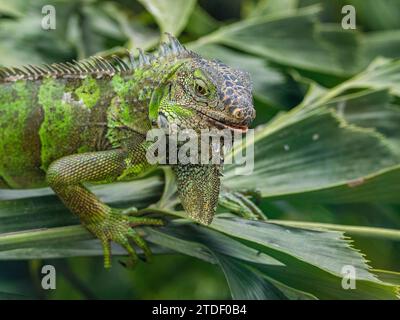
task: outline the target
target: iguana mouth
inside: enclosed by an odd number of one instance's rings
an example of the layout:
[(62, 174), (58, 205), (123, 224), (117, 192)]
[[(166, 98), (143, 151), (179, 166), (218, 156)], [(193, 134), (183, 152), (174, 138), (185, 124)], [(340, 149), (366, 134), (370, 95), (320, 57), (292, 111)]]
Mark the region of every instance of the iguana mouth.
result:
[(230, 122), (224, 120), (220, 120), (210, 116), (209, 114), (206, 114), (198, 110), (196, 111), (200, 113), (200, 114), (206, 118), (206, 119), (210, 124), (218, 129), (229, 129), (237, 132), (244, 133), (248, 131), (248, 127), (246, 125), (242, 125)]
[(233, 131), (244, 133), (248, 131), (248, 127), (247, 126), (223, 122), (219, 121), (214, 118), (207, 116), (208, 121), (213, 125), (219, 129), (229, 129)]

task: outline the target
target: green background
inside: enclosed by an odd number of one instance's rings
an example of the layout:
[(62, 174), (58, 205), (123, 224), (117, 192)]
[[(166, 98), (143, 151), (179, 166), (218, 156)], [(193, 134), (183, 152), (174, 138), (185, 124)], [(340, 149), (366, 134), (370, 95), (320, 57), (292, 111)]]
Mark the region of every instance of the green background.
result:
[[(123, 56), (126, 48), (141, 47), (150, 51), (157, 46), (162, 31), (172, 32), (192, 50), (250, 72), (254, 83), (254, 96), (258, 115), (253, 127), (261, 126), (256, 145), (256, 170), (253, 176), (236, 178), (227, 170), (225, 185), (234, 188), (256, 188), (262, 192), (259, 206), (269, 219), (283, 220), (291, 222), (316, 223), (318, 227), (346, 232), (355, 241), (351, 244), (362, 251), (380, 278), (394, 285), (399, 284), (400, 256), (400, 189), (399, 182), (400, 147), (399, 70), (397, 60), (390, 60), (386, 69), (368, 73), (360, 78), (351, 78), (373, 64), (383, 63), (378, 58), (395, 59), (400, 56), (400, 0), (351, 0), (347, 1), (277, 0), (138, 0), (100, 1), (24, 0), (12, 1), (0, 0), (0, 64), (6, 66), (49, 63), (82, 59), (95, 54), (106, 56), (114, 54)], [(128, 270), (118, 263), (119, 257), (115, 257), (112, 270), (103, 270), (102, 257), (74, 257), (59, 259), (46, 259), (32, 252), (24, 253), (29, 260), (16, 261), (11, 250), (29, 247), (13, 244), (9, 247), (3, 234), (33, 228), (62, 226), (77, 222), (65, 212), (54, 218), (62, 206), (51, 196), (36, 197), (31, 202), (27, 191), (24, 201), (11, 200), (0, 202), (0, 298), (71, 299), (174, 299), (287, 298), (297, 299), (310, 298), (394, 298), (397, 289), (393, 287), (388, 295), (373, 292), (369, 284), (353, 295), (330, 287), (332, 262), (324, 265), (318, 257), (313, 260), (311, 247), (320, 241), (307, 234), (302, 238), (286, 239), (286, 234), (278, 233), (277, 239), (289, 243), (295, 254), (287, 256), (276, 248), (266, 253), (288, 266), (288, 270), (257, 267), (257, 274), (253, 274), (241, 264), (225, 263), (225, 269), (190, 256), (169, 251), (155, 256), (151, 264), (140, 263), (136, 269)], [(40, 285), (43, 264), (53, 264), (57, 271), (57, 290), (43, 291)], [(57, 30), (43, 30), (40, 26), (43, 4), (52, 4), (56, 8)], [(344, 4), (353, 4), (356, 10), (356, 30), (343, 30), (340, 25), (343, 15), (340, 10)], [(147, 197), (139, 207), (156, 202), (161, 194), (161, 173), (148, 178), (157, 185), (143, 193)], [(251, 240), (240, 238), (239, 231), (228, 236), (246, 245)], [(343, 117), (339, 109), (344, 102), (349, 110)], [(287, 113), (302, 102), (304, 110)], [(333, 241), (325, 246), (339, 248), (341, 244)], [(250, 246), (264, 252), (259, 242)], [(110, 199), (122, 206), (125, 201)], [(345, 247), (355, 255), (348, 242)], [(391, 270), (382, 274), (375, 269)]]

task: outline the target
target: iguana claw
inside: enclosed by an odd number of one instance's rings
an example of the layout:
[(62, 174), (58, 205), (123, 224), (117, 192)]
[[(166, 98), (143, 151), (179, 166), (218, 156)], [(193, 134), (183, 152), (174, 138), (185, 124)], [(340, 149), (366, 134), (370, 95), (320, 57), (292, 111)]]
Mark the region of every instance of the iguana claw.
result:
[(152, 254), (144, 239), (138, 234), (134, 227), (147, 225), (150, 226), (159, 226), (163, 225), (163, 221), (160, 219), (122, 215), (118, 213), (111, 213), (102, 221), (86, 225), (87, 229), (93, 233), (101, 241), (104, 253), (104, 268), (111, 268), (111, 241), (116, 242), (124, 248), (130, 256), (130, 261), (126, 264), (132, 268), (138, 261), (138, 256), (135, 249), (130, 242), (131, 241), (138, 247), (143, 250), (146, 261), (150, 261)]

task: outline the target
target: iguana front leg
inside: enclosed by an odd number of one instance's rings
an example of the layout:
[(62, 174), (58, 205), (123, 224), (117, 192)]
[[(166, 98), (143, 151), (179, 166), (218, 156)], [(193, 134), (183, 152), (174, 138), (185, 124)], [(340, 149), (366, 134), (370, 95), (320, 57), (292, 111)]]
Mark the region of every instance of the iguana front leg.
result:
[(64, 157), (52, 163), (47, 171), (47, 181), (51, 187), (69, 209), (78, 216), (85, 227), (102, 242), (104, 253), (104, 264), (106, 268), (111, 267), (111, 240), (126, 248), (134, 264), (137, 260), (137, 255), (129, 240), (133, 240), (145, 253), (146, 257), (150, 257), (150, 251), (145, 242), (132, 227), (140, 225), (162, 225), (162, 220), (142, 217), (133, 217), (121, 214), (120, 210), (111, 208), (102, 202), (82, 184), (86, 182), (109, 182), (114, 181), (135, 166), (143, 166), (144, 151), (133, 148), (129, 150), (118, 149), (107, 151), (78, 154)]

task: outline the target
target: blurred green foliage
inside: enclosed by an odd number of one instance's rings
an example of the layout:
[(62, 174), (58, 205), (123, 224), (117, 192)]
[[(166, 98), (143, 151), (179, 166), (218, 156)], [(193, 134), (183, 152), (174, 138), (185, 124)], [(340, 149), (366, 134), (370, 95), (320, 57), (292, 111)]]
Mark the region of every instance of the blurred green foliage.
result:
[[(257, 188), (261, 193), (260, 207), (269, 218), (280, 223), (288, 222), (291, 227), (314, 227), (344, 231), (356, 241), (352, 245), (364, 252), (374, 269), (390, 270), (395, 273), (373, 272), (381, 279), (398, 285), (400, 265), (400, 185), (400, 98), (399, 63), (395, 59), (400, 57), (400, 2), (395, 0), (343, 0), (328, 1), (306, 0), (72, 0), (0, 0), (0, 65), (10, 66), (57, 62), (83, 58), (96, 54), (107, 56), (114, 54), (124, 57), (126, 50), (138, 47), (150, 50), (156, 47), (164, 30), (173, 33), (189, 48), (207, 57), (215, 58), (250, 72), (254, 83), (254, 97), (257, 110), (256, 159), (255, 174), (236, 178), (228, 166), (224, 182), (230, 188)], [(35, 251), (12, 252), (26, 247), (9, 246), (6, 237), (0, 238), (0, 260), (31, 257), (39, 259), (0, 262), (0, 298), (80, 299), (84, 298), (163, 299), (283, 298), (393, 298), (396, 288), (380, 286), (373, 281), (362, 257), (341, 238), (341, 233), (310, 234), (294, 228), (291, 236), (278, 231), (282, 225), (267, 224), (263, 235), (260, 225), (253, 226), (238, 220), (231, 226), (220, 217), (211, 231), (191, 229), (172, 225), (166, 232), (179, 242), (192, 232), (198, 236), (191, 241), (209, 246), (218, 267), (192, 257), (165, 252), (156, 256), (152, 264), (142, 264), (132, 271), (119, 266), (115, 256), (112, 271), (103, 270), (100, 257), (88, 257), (96, 250), (88, 246), (87, 257), (58, 259), (47, 259)], [(18, 201), (12, 195), (0, 205), (0, 233), (68, 225), (77, 222), (61, 210), (57, 200), (44, 196), (31, 199)], [(353, 258), (365, 280), (355, 294), (341, 291), (336, 287), (337, 265), (347, 257)], [(143, 207), (155, 202), (161, 195), (161, 178), (150, 177), (142, 198), (131, 199), (136, 206)], [(58, 274), (57, 291), (43, 291), (40, 287), (40, 268), (43, 263), (55, 264)], [(42, 7), (50, 3), (56, 8), (57, 28), (48, 31), (41, 29)], [(341, 7), (347, 4), (356, 6), (357, 30), (343, 30)], [(262, 251), (269, 264), (244, 263), (248, 248)], [(217, 250), (232, 248), (236, 240), (248, 246), (232, 259)], [(50, 244), (42, 251), (53, 257), (67, 250), (77, 250), (77, 246), (52, 249)], [(127, 201), (112, 194), (108, 200), (122, 205)], [(149, 234), (156, 245), (158, 234)], [(203, 238), (215, 239), (214, 247)], [(346, 225), (357, 226), (355, 230), (346, 229)], [(231, 237), (229, 241), (214, 231)], [(271, 244), (280, 243), (281, 247), (271, 248)], [(240, 224), (247, 227), (236, 233)], [(339, 256), (332, 258), (330, 248)], [(64, 256), (84, 255), (75, 252)], [(286, 268), (273, 263), (279, 260)]]

